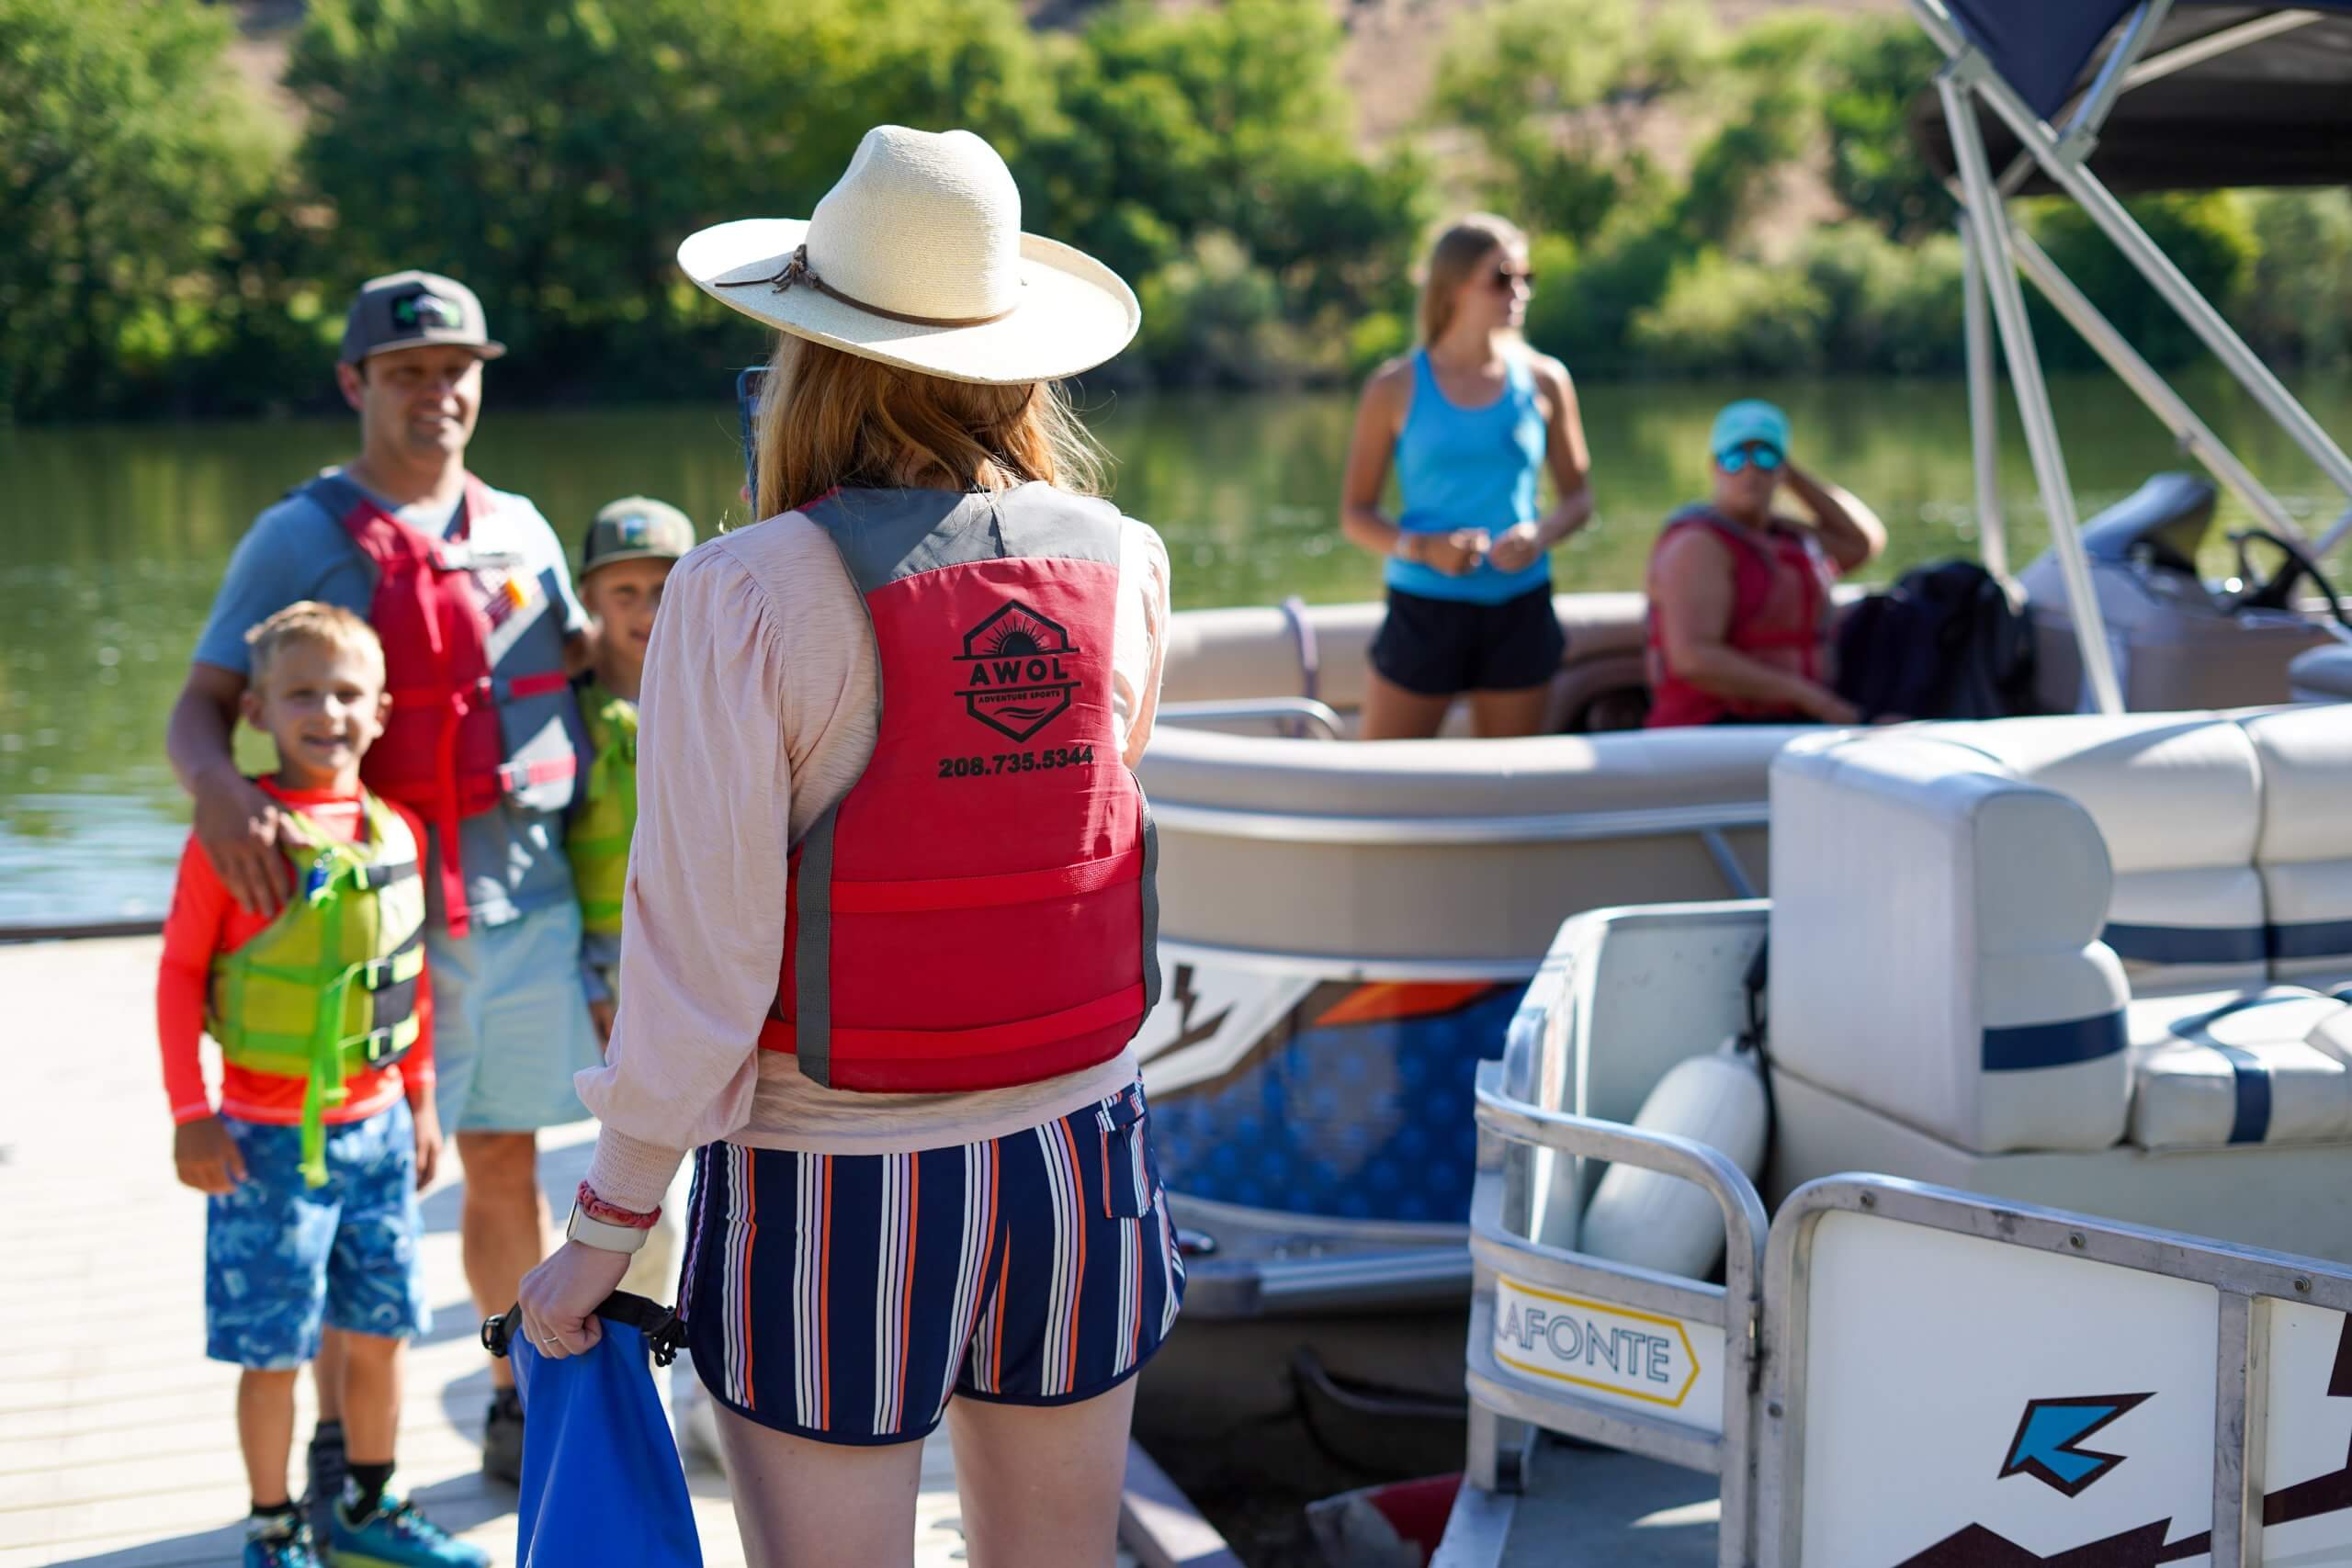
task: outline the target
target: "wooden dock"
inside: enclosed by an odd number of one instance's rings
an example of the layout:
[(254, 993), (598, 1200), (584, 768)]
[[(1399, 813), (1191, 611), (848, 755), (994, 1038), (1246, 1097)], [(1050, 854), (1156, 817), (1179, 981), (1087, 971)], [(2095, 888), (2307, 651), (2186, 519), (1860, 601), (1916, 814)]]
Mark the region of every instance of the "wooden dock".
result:
[[(249, 1500), (233, 1430), (234, 1370), (202, 1355), (203, 1197), (176, 1183), (154, 1043), (153, 992), (159, 940), (141, 937), (0, 947), (0, 1567), (170, 1568), (237, 1562)], [(490, 1382), (461, 1270), (458, 1221), (461, 1171), (454, 1156), (425, 1198), (424, 1251), (435, 1325), (408, 1359), (399, 1483), (441, 1523), (488, 1551), (502, 1568), (514, 1560), (514, 1493), (480, 1476), (479, 1438)], [(921, 1568), (963, 1561), (951, 1455), (943, 1436), (927, 1447), (914, 1547)], [(707, 1563), (721, 1568), (744, 1562), (723, 1475), (709, 1468), (688, 1469)], [(544, 1137), (541, 1173), (550, 1192), (568, 1192), (586, 1165), (593, 1123)], [(1199, 1524), (1179, 1499), (1153, 1504), (1181, 1532)], [(306, 1378), (294, 1464), (311, 1423)], [(1145, 1560), (1168, 1560), (1146, 1543)]]

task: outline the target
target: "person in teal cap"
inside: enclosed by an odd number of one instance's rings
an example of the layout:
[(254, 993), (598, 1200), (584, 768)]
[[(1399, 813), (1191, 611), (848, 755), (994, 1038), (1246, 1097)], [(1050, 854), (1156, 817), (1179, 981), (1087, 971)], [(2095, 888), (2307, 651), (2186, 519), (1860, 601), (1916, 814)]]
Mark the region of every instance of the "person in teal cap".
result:
[[(1646, 581), (1649, 602), (1647, 663), (1653, 728), (1736, 723), (1854, 723), (1860, 716), (1835, 691), (1828, 660), (1834, 582), (1875, 558), (1885, 547), (1885, 530), (1874, 513), (1849, 491), (1804, 470), (1792, 459), (1788, 418), (1776, 405), (1758, 400), (1742, 400), (1722, 409), (1710, 430), (1713, 500), (1677, 511), (1653, 547)], [(1810, 518), (1801, 521), (1773, 510), (1783, 481)]]

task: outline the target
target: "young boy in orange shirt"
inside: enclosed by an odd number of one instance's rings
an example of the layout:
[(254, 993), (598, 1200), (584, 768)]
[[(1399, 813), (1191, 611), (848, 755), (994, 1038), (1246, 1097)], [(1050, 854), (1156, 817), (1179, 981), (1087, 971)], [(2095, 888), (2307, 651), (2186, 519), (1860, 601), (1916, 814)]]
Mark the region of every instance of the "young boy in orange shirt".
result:
[[(182, 1182), (207, 1193), (207, 1355), (242, 1366), (236, 1418), (253, 1499), (244, 1568), (316, 1568), (323, 1556), (287, 1490), (299, 1371), (334, 1339), (321, 1370), (322, 1416), (339, 1416), (349, 1469), (328, 1515), (333, 1560), (396, 1568), (482, 1568), (487, 1554), (455, 1540), (388, 1489), (398, 1427), (401, 1346), (429, 1323), (419, 1259), (417, 1190), (431, 1178), (443, 1144), (432, 1100), (430, 995), (422, 958), (421, 821), (360, 787), (359, 764), (388, 711), (382, 649), (366, 622), (345, 609), (305, 601), (254, 626), (244, 718), (274, 739), (281, 765), (262, 785), (296, 824), (296, 897), (272, 919), (248, 914), (229, 895), (193, 837), (185, 851), (165, 932), (157, 1002), (164, 1076), (176, 1128), (173, 1153)], [(200, 1032), (222, 1048), (220, 1110), (209, 1100), (198, 1055)]]

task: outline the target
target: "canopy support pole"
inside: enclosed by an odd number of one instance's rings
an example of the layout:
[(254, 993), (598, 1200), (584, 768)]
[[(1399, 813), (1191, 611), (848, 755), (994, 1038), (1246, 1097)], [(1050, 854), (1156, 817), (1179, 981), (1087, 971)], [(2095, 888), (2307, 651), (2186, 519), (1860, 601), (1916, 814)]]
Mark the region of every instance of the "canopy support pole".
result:
[[(2352, 459), (2335, 443), (2129, 214), (2118, 197), (2085, 166), (2065, 157), (2055, 135), (1963, 36), (1941, 0), (1909, 0), (1922, 24), (1952, 61), (1942, 82), (1955, 70), (1966, 75), (1965, 91), (1984, 97), (2045, 173), (2073, 198), (2290, 438), (2338, 489), (2352, 497)], [(1994, 193), (1970, 182), (1973, 209)], [(1946, 93), (1948, 118), (1953, 96)]]
[(1994, 349), (1982, 264), (1971, 231), (1971, 222), (1964, 207), (1959, 220), (1963, 265), (1964, 341), (1979, 549), (1984, 565), (1994, 576), (2007, 581), (2011, 576), (2005, 521), (1997, 491), (1998, 409)]
[(2352, 508), (2347, 508), (2315, 543), (2312, 552), (2315, 557), (2324, 558), (2332, 551), (2352, 533)]
[(2071, 488), (2046, 387), (2009, 249), (2007, 217), (1994, 186), (1969, 87), (1956, 78), (1957, 64), (1938, 73), (1937, 84), (1969, 199), (1970, 231), (2011, 376), (2012, 386), (2066, 586), (2087, 688), (2098, 712), (2120, 714), (2124, 707), (2100, 607), (2079, 533)]
[(2299, 531), (2281, 504), (2081, 292), (2028, 234), (2013, 227), (2008, 237), (2017, 265), (2060, 314), (2170, 432), (2180, 444), (2269, 528), (2291, 537)]

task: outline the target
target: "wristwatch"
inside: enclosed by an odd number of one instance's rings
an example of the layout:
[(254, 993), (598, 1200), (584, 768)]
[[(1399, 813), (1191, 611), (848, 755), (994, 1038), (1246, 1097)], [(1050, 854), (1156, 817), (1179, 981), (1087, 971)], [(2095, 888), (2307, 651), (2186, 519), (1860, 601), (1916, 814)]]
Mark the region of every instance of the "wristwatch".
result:
[(565, 1229), (565, 1240), (580, 1242), (594, 1248), (625, 1254), (634, 1254), (643, 1247), (650, 1233), (650, 1228), (638, 1228), (612, 1224), (589, 1216), (575, 1203)]
[(1391, 553), (1396, 558), (1409, 562), (1415, 562), (1417, 558), (1413, 551), (1414, 534), (1400, 527), (1392, 547)]

